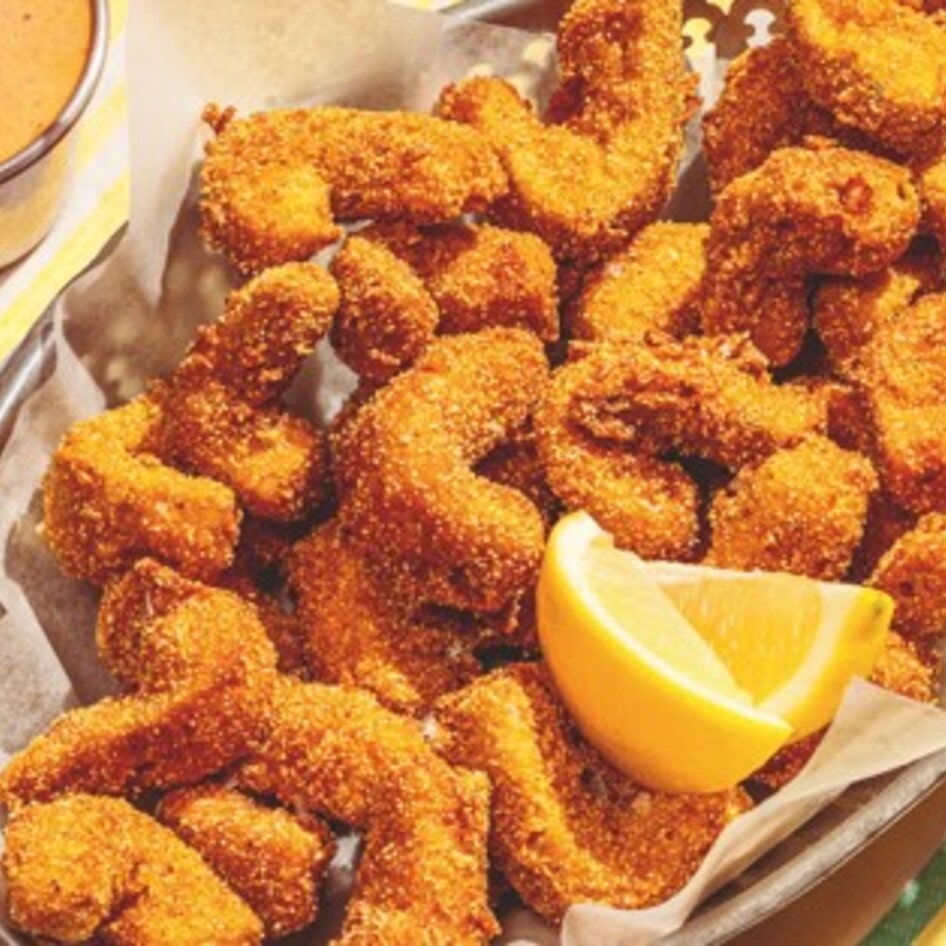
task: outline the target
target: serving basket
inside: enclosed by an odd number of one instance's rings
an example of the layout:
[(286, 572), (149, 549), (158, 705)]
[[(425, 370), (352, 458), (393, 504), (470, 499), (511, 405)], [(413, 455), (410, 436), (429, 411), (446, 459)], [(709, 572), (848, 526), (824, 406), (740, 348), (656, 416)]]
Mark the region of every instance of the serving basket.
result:
[[(706, 946), (731, 940), (820, 884), (883, 835), (890, 837), (917, 815), (917, 809), (939, 805), (946, 808), (946, 755), (945, 751), (887, 775), (859, 783), (702, 905), (682, 929), (661, 941), (669, 946)], [(711, 99), (717, 90), (727, 62), (748, 46), (762, 44), (778, 26), (781, 10), (777, 0), (693, 0), (686, 4), (687, 18), (685, 31), (688, 59), (700, 76), (703, 97)], [(0, 369), (0, 450), (8, 439), (19, 408), (49, 373), (55, 355), (50, 312), (46, 312)], [(466, 19), (479, 19), (536, 31), (552, 31), (568, 0), (468, 0), (452, 7), (451, 14)], [(668, 213), (683, 220), (704, 218), (708, 207), (708, 190), (692, 179), (687, 181), (687, 195), (702, 195), (673, 203)], [(914, 861), (904, 872), (916, 871), (938, 841), (935, 824), (927, 839), (914, 845)], [(700, 177), (701, 167), (699, 160), (689, 169), (689, 177)], [(23, 942), (0, 930), (0, 942)], [(689, 135), (693, 144), (699, 128), (695, 122)]]

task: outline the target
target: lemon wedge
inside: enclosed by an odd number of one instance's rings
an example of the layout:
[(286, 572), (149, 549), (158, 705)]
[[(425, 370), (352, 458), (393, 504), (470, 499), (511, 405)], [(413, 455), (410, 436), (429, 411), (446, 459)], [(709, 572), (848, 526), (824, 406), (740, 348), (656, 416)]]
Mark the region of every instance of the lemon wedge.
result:
[(696, 566), (646, 562), (614, 547), (612, 538), (585, 512), (563, 517), (550, 536), (538, 584), (537, 606), (539, 637), (544, 656), (564, 702), (587, 738), (617, 767), (653, 789), (706, 792), (732, 787), (760, 766), (784, 744), (829, 722), (852, 675), (868, 672), (881, 651), (892, 612), (892, 601), (881, 592), (772, 573), (740, 573)]

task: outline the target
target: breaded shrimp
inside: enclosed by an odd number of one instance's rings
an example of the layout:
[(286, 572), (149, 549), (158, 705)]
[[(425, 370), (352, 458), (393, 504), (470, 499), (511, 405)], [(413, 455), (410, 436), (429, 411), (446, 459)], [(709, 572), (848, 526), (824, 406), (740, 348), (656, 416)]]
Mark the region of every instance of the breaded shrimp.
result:
[(939, 649), (946, 624), (946, 514), (932, 513), (921, 518), (915, 528), (901, 536), (881, 558), (868, 583), (892, 596), (895, 602), (894, 627), (905, 639), (928, 651)]
[(859, 150), (856, 132), (838, 125), (830, 113), (816, 105), (806, 93), (802, 76), (803, 64), (796, 61), (791, 44), (783, 37), (776, 37), (770, 44), (748, 50), (732, 62), (726, 71), (724, 88), (719, 100), (703, 121), (703, 143), (712, 189), (718, 193), (736, 179), (757, 168), (776, 150), (800, 144), (808, 135), (831, 137)]
[(278, 263), (306, 259), (338, 238), (341, 232), (333, 220), (396, 219), (422, 223), (444, 222), (467, 212), (480, 211), (506, 191), (507, 183), (502, 167), (485, 138), (473, 130), (427, 116), (403, 112), (370, 112), (332, 106), (311, 109), (273, 110), (244, 118), (213, 122), (218, 133), (209, 144), (201, 176), (201, 206), (204, 234), (210, 246), (223, 251), (243, 272), (255, 272)]
[(699, 536), (697, 485), (674, 460), (682, 455), (702, 457), (732, 469), (763, 459), (778, 448), (794, 445), (809, 433), (825, 429), (825, 402), (802, 389), (772, 385), (762, 356), (743, 338), (686, 339), (682, 342), (654, 334), (636, 341), (590, 345), (583, 357), (556, 370), (549, 393), (535, 418), (537, 441), (551, 488), (569, 508), (586, 508), (623, 546), (649, 558), (689, 558), (695, 554)]
[(878, 468), (886, 488), (900, 505), (917, 515), (932, 511), (946, 511), (946, 404), (943, 397), (943, 379), (946, 375), (946, 350), (942, 343), (946, 333), (946, 294), (929, 294), (899, 313), (897, 317), (884, 322), (861, 352), (852, 374), (865, 388), (875, 427)]
[(623, 362), (622, 349), (600, 347), (580, 360), (561, 367), (553, 374), (551, 388), (535, 417), (536, 441), (551, 489), (566, 509), (586, 509), (615, 537), (616, 544), (648, 558), (688, 559), (694, 555), (700, 538), (698, 485), (680, 465), (649, 456), (638, 456), (621, 443), (593, 436), (577, 422), (576, 416), (582, 403), (606, 399), (619, 386), (608, 378)]
[(809, 95), (844, 124), (862, 130), (893, 150), (913, 154), (937, 147), (946, 132), (946, 71), (941, 67), (946, 58), (946, 31), (931, 17), (892, 0), (791, 0), (787, 7), (788, 36), (803, 66), (800, 73)]
[(79, 794), (24, 809), (14, 814), (6, 830), (3, 870), (7, 881), (7, 900), (11, 923), (29, 933), (67, 943), (93, 941), (125, 946), (254, 946), (262, 942), (262, 924), (247, 905), (205, 864), (199, 855), (168, 830), (124, 800)]
[(859, 351), (870, 339), (879, 325), (909, 306), (921, 295), (942, 287), (944, 278), (944, 264), (942, 254), (928, 240), (917, 240), (903, 257), (884, 270), (863, 279), (841, 278), (827, 279), (819, 286), (813, 299), (814, 327), (826, 350), (833, 371), (842, 376), (848, 375)]
[(44, 513), (43, 534), (64, 571), (71, 576), (102, 584), (143, 556), (152, 556), (197, 579), (214, 580), (232, 561), (242, 515), (231, 489), (206, 477), (191, 476), (168, 467), (144, 448), (159, 421), (160, 410), (148, 397), (140, 397), (126, 405), (73, 426), (59, 445), (44, 479), (43, 494)]
[(150, 560), (142, 560), (105, 590), (96, 633), (101, 658), (128, 694), (69, 711), (13, 758), (0, 775), (0, 800), (9, 807), (79, 791), (112, 794), (136, 793), (144, 789), (198, 781), (249, 752), (264, 732), (275, 672), (276, 655), (252, 607), (231, 593), (191, 582)]
[(565, 379), (570, 373), (589, 378), (584, 395), (575, 398), (573, 421), (592, 436), (625, 444), (653, 456), (671, 453), (702, 457), (734, 470), (748, 462), (761, 460), (778, 448), (796, 445), (806, 434), (822, 431), (826, 422), (824, 401), (803, 388), (772, 383), (764, 358), (744, 336), (691, 337), (681, 341), (653, 333), (640, 340), (588, 346), (584, 355), (558, 372)]
[(594, 258), (612, 250), (656, 216), (672, 190), (682, 145), (681, 129), (691, 110), (692, 85), (685, 75), (682, 53), (682, 4), (630, 0), (577, 0), (561, 21), (558, 30), (558, 62), (562, 82), (550, 109), (551, 124), (543, 125), (510, 84), (496, 78), (474, 78), (445, 89), (438, 105), (439, 115), (480, 129), (497, 151), (510, 180), (510, 195), (495, 208), (496, 218), (518, 229), (531, 230), (545, 239), (559, 258)]
[(230, 888), (243, 899), (262, 921), (268, 938), (278, 938), (308, 926), (316, 919), (320, 889), (335, 848), (333, 835), (324, 823), (314, 818), (295, 815), (284, 809), (268, 807), (239, 791), (212, 783), (177, 790), (162, 798), (156, 817), (188, 845), (196, 850)]
[(494, 861), (524, 902), (547, 920), (558, 923), (571, 903), (594, 902), (621, 908), (642, 908), (668, 898), (688, 880), (721, 830), (738, 814), (752, 805), (741, 789), (713, 794), (662, 794), (645, 790), (609, 766), (577, 733), (556, 695), (547, 672), (542, 664), (513, 664), (490, 674), (438, 702), (436, 746), (451, 762), (485, 771), (492, 781), (490, 848)]
[(877, 477), (867, 457), (843, 450), (826, 438), (814, 435), (792, 448), (776, 451), (759, 465), (743, 467), (726, 489), (715, 496), (710, 512), (711, 542), (705, 562), (718, 567), (748, 570), (784, 571), (827, 581), (839, 581), (845, 576), (863, 532), (870, 494), (877, 488)]
[(540, 341), (530, 333), (513, 329), (493, 329), (474, 334), (438, 338), (412, 367), (375, 394), (337, 434), (334, 469), (340, 500), (340, 518), (358, 548), (382, 569), (386, 579), (409, 587), (422, 602), (489, 612), (501, 610), (534, 579), (542, 553), (544, 530), (540, 513), (524, 495), (475, 475), (471, 468), (527, 420), (546, 388), (548, 369)]
[(919, 225), (919, 201), (908, 171), (883, 159), (837, 147), (787, 148), (773, 153), (761, 167), (735, 181), (721, 193), (713, 213), (707, 255), (707, 272), (701, 309), (703, 330), (708, 333), (748, 331), (757, 346), (776, 366), (787, 364), (799, 353), (808, 325), (807, 291), (809, 278), (817, 274), (862, 277), (881, 270), (904, 254)]
[(354, 689), (284, 680), (278, 686), (269, 738), (239, 772), (240, 781), (252, 790), (275, 796), (287, 804), (298, 804), (365, 831), (365, 845), (339, 945), (381, 943), (387, 946), (414, 946), (420, 934), (433, 943), (479, 946), (499, 931), (487, 904), (486, 844), (489, 788), (485, 776), (453, 768), (435, 754), (415, 723), (383, 709), (368, 693)]
[(555, 263), (546, 244), (534, 235), (487, 225), (451, 224), (420, 229), (406, 225), (380, 225), (361, 231), (360, 235), (384, 244), (397, 255), (407, 261), (423, 280), (440, 311), (439, 331), (443, 334), (457, 334), (501, 326), (528, 329), (548, 343), (557, 340), (559, 333), (557, 307)]
[(350, 237), (332, 262), (332, 272), (341, 287), (341, 305), (331, 333), (332, 344), (341, 359), (362, 378), (372, 383), (384, 382), (417, 359), (434, 337), (440, 320), (439, 308), (420, 277), (405, 260), (395, 254), (382, 242), (365, 239), (360, 233)]
[(368, 381), (381, 382), (410, 365), (436, 334), (456, 334), (503, 326), (529, 329), (545, 341), (554, 341), (559, 337), (555, 266), (548, 248), (534, 235), (503, 230), (495, 227), (458, 224), (421, 229), (404, 224), (370, 226), (349, 239), (331, 265), (342, 292), (342, 303), (331, 337), (341, 358)]
[(463, 685), (479, 673), (479, 664), (472, 652), (476, 641), (474, 634), (463, 635), (446, 621), (423, 620), (411, 603), (399, 600), (372, 571), (362, 555), (345, 538), (336, 520), (322, 525), (295, 547), (290, 564), (290, 583), (297, 600), (307, 664), (314, 679), (328, 683), (339, 683), (371, 691), (383, 705), (397, 712), (422, 715), (437, 696)]
[[(101, 583), (142, 557), (153, 556), (194, 577), (213, 582), (232, 561), (242, 514), (237, 499), (250, 511), (282, 520), (301, 517), (321, 498), (325, 468), (322, 434), (306, 422), (282, 412), (274, 403), (329, 325), (339, 302), (337, 288), (327, 273), (312, 264), (292, 264), (267, 272), (229, 296), (222, 319), (201, 332), (178, 370), (130, 404), (74, 426), (54, 455), (44, 483), (44, 529), (51, 548), (69, 574)], [(174, 464), (202, 476), (189, 476), (164, 464)]]
[(249, 512), (265, 518), (288, 520), (302, 517), (321, 499), (325, 473), (324, 443), (321, 434), (308, 421), (288, 415), (276, 402), (321, 337), (327, 332), (340, 300), (336, 284), (324, 270), (313, 264), (293, 263), (266, 271), (229, 296), (221, 319), (202, 330), (179, 367), (166, 382), (155, 384), (150, 394), (162, 407), (154, 438), (155, 449), (170, 462), (205, 473), (231, 487)]
[(581, 293), (567, 319), (572, 338), (594, 341), (618, 340), (640, 336), (649, 330), (658, 330), (680, 337), (695, 331), (699, 324), (698, 303), (705, 270), (705, 246), (709, 233), (707, 225), (660, 222), (641, 230), (627, 247), (601, 264), (586, 277)]

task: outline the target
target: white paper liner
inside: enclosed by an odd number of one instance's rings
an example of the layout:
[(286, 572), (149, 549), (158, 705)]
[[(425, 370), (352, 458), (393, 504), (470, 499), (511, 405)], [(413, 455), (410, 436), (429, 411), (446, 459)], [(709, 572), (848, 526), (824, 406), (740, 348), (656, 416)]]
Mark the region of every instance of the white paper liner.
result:
[[(65, 708), (97, 698), (112, 689), (91, 642), (97, 596), (86, 585), (64, 578), (38, 534), (41, 479), (52, 450), (69, 425), (136, 394), (147, 379), (174, 366), (198, 324), (217, 316), (229, 279), (219, 259), (204, 251), (197, 235), (194, 176), (204, 135), (198, 115), (208, 100), (234, 105), (242, 112), (269, 106), (330, 102), (365, 107), (428, 110), (443, 85), (476, 69), (511, 77), (524, 91), (542, 98), (553, 80), (550, 39), (477, 24), (454, 25), (440, 18), (389, 7), (379, 0), (281, 0), (277, 3), (167, 0), (134, 4), (129, 36), (132, 202), (130, 227), (115, 254), (64, 292), (55, 308), (56, 369), (24, 409), (0, 461), (0, 546), (4, 551), (0, 580), (0, 765)], [(803, 774), (789, 786), (727, 828), (689, 884), (668, 902), (649, 910), (623, 911), (581, 904), (568, 913), (560, 939), (567, 946), (648, 944), (679, 927), (699, 902), (826, 805), (852, 783), (891, 770), (946, 748), (946, 714), (860, 683), (852, 687), (829, 734)], [(293, 388), (293, 405), (322, 420), (337, 409), (353, 380), (324, 344)], [(724, 65), (704, 42), (710, 22), (697, 19), (688, 24), (691, 63), (700, 74), (703, 94), (714, 96)], [(560, 936), (518, 910), (508, 918), (505, 942), (549, 944)], [(707, 199), (695, 172), (671, 205), (678, 219), (704, 215)], [(759, 42), (771, 20), (762, 13), (755, 38)], [(1, 940), (19, 942), (0, 926)], [(292, 942), (323, 942), (309, 934)], [(691, 156), (697, 139), (690, 130)]]

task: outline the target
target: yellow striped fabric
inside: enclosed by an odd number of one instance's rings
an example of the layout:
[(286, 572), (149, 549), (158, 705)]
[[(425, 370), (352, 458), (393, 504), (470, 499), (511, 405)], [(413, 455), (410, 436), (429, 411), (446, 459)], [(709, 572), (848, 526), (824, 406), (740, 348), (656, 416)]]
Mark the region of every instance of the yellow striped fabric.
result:
[(62, 288), (92, 261), (107, 241), (127, 219), (129, 196), (127, 141), (127, 99), (125, 81), (125, 40), (127, 16), (127, 0), (110, 0), (111, 15), (109, 56), (98, 89), (79, 125), (75, 156), (75, 179), (63, 212), (44, 241), (24, 259), (0, 272), (0, 362), (10, 353)]

